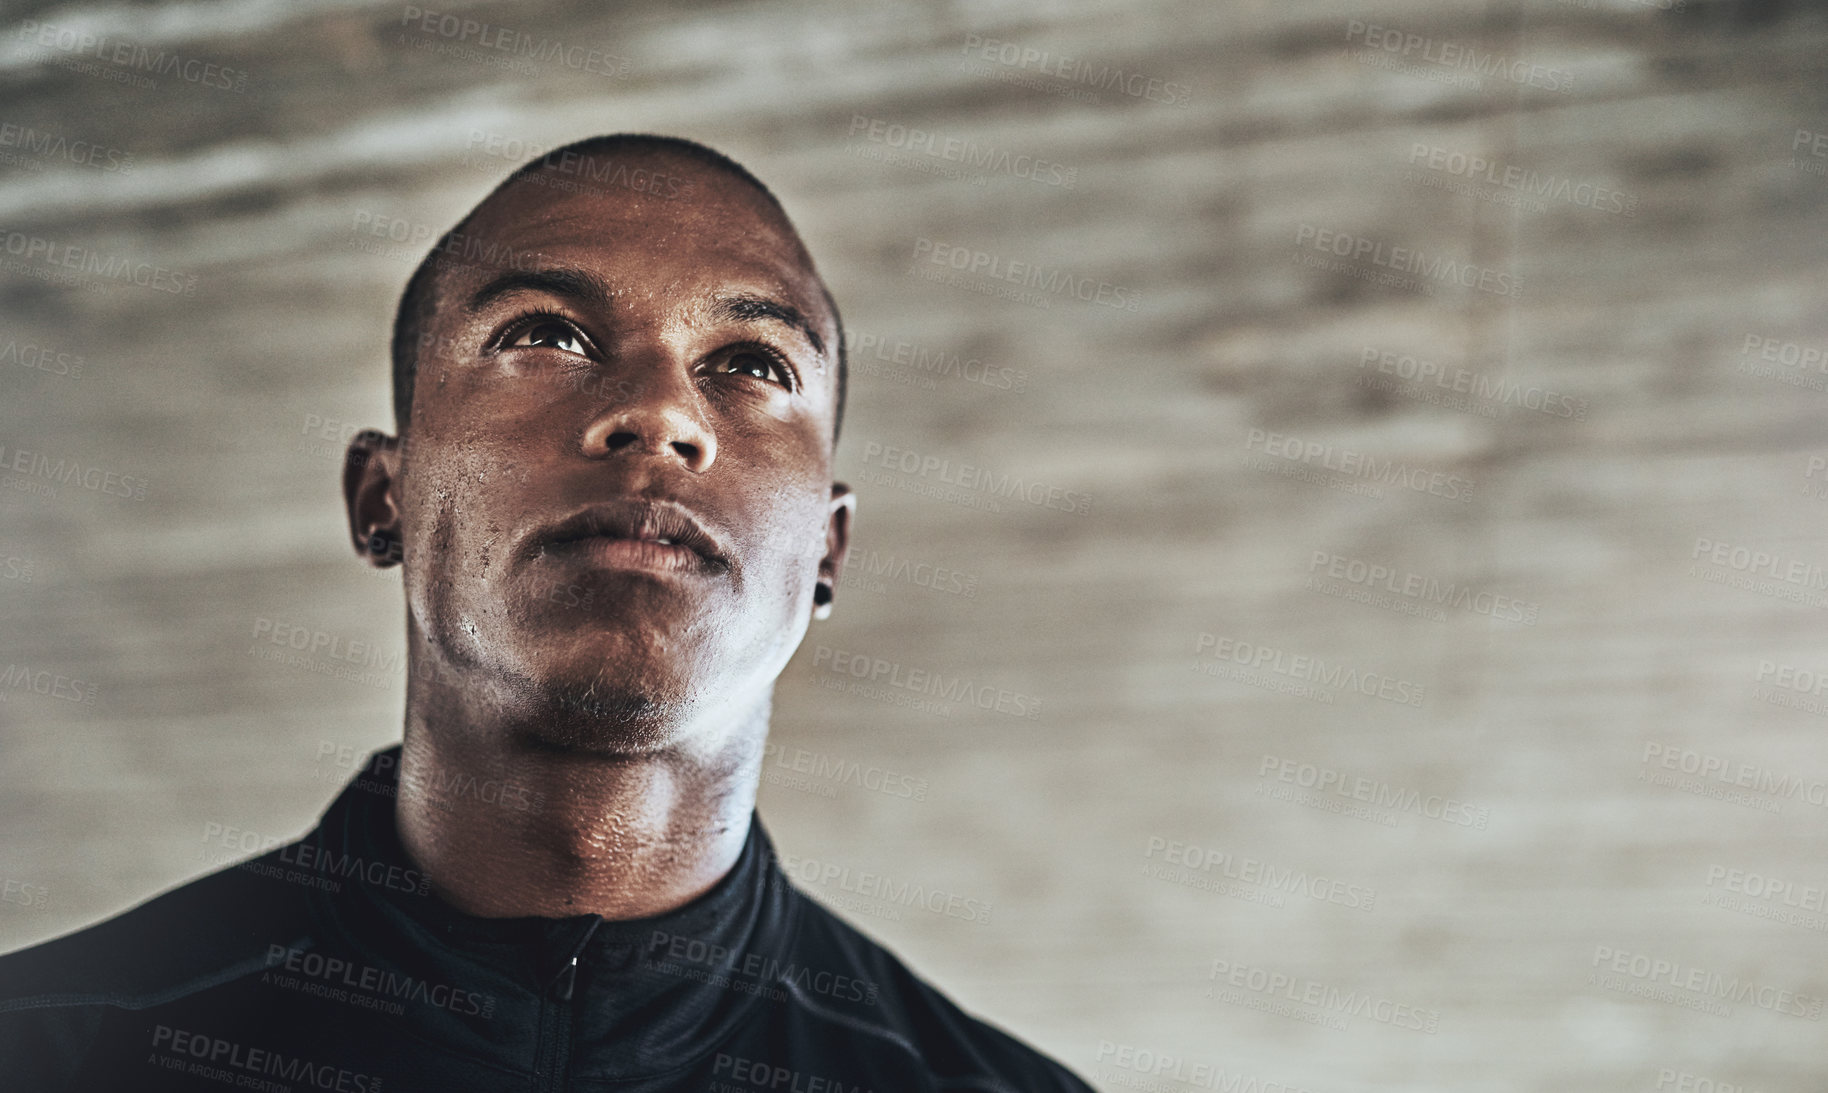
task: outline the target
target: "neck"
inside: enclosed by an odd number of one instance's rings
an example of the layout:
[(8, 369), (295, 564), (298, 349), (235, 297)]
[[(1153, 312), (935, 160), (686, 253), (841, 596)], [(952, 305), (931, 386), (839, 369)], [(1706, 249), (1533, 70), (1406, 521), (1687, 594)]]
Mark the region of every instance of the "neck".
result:
[[(643, 918), (676, 909), (708, 891), (733, 868), (749, 835), (772, 689), (748, 707), (679, 732), (677, 742), (631, 752), (608, 752), (557, 746), (533, 732), (531, 720), (495, 716), (480, 723), (461, 695), (409, 694), (396, 815), (401, 842), (441, 898), (465, 913), (482, 917), (565, 917), (592, 912), (609, 919)], [(615, 739), (614, 726), (593, 726), (602, 739)]]

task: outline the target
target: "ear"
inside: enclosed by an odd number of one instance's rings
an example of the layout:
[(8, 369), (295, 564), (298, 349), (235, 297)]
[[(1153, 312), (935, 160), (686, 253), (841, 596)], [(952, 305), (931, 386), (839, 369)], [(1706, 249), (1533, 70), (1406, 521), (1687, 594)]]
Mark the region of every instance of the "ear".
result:
[(858, 500), (845, 483), (833, 482), (826, 532), (826, 552), (819, 562), (818, 573), (819, 587), (815, 591), (814, 619), (830, 618), (832, 601), (841, 578), (850, 540), (850, 524)]
[(358, 433), (350, 442), (345, 461), (343, 485), (351, 535), (356, 553), (378, 569), (401, 563), (405, 554), (396, 491), (400, 467), (401, 440), (369, 428)]

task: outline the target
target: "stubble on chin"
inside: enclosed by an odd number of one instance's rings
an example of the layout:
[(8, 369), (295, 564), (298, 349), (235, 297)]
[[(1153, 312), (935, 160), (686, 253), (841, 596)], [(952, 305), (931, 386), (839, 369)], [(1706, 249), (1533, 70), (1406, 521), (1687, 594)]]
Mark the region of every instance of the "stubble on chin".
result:
[(536, 746), (606, 756), (635, 756), (654, 753), (669, 744), (678, 711), (672, 705), (647, 692), (598, 677), (586, 680), (519, 681), (524, 695), (545, 712), (521, 722), (517, 732)]

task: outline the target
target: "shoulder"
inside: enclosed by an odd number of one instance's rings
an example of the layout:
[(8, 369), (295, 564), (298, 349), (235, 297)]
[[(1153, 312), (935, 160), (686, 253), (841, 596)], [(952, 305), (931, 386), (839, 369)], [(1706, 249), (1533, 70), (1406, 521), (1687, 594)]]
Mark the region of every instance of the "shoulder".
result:
[(277, 852), (190, 881), (100, 923), (0, 956), (0, 1058), (6, 1061), (10, 1089), (63, 1090), (92, 1047), (111, 1009), (145, 1010), (257, 972), (264, 966), (266, 948), (275, 939), (308, 937), (309, 913), (304, 900), (286, 889), (297, 887), (264, 879), (245, 867), (270, 862)]
[[(800, 907), (795, 949), (804, 961), (804, 973), (784, 983), (801, 1007), (855, 1035), (874, 1036), (900, 1046), (930, 1069), (938, 1090), (1069, 1093), (1090, 1093), (1091, 1087), (1062, 1064), (988, 1022), (966, 1012), (887, 949), (804, 894), (796, 893)], [(818, 976), (836, 971), (855, 980), (850, 984), (831, 982), (828, 991)], [(845, 1005), (829, 995), (838, 990), (867, 1004)]]
[(111, 1005), (131, 1009), (148, 1008), (262, 967), (267, 948), (276, 941), (310, 934), (310, 913), (301, 888), (262, 876), (258, 869), (271, 866), (287, 848), (283, 848), (190, 881), (101, 922), (0, 957), (0, 1018), (23, 1011)]

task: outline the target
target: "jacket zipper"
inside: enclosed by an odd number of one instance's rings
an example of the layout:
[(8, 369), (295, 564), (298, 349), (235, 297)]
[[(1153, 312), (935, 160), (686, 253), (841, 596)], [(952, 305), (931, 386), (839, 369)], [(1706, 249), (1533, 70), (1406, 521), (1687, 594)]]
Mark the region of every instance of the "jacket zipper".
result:
[(563, 1090), (562, 1071), (566, 1061), (566, 1042), (569, 1030), (570, 1004), (560, 1000), (556, 1005), (548, 1004), (548, 999), (543, 997), (540, 1014), (540, 1047), (536, 1064), (537, 1068), (533, 1087), (536, 1093)]
[(594, 918), (574, 947), (568, 959), (553, 978), (542, 996), (540, 1015), (539, 1049), (537, 1053), (534, 1089), (537, 1093), (548, 1091), (561, 1091), (565, 1088), (564, 1071), (568, 1062), (572, 1025), (573, 993), (583, 951), (591, 937), (604, 920), (600, 916)]

